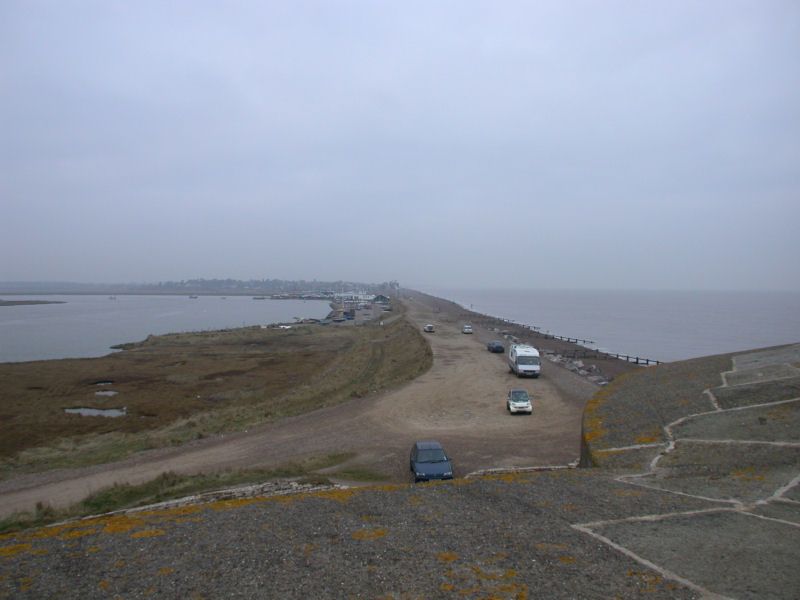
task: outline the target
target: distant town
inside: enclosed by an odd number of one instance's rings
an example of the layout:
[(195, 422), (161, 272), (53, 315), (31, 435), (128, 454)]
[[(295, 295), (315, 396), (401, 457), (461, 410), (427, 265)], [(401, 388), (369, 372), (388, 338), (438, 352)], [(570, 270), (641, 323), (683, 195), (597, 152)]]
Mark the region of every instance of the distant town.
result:
[(111, 284), (60, 282), (0, 282), (0, 295), (92, 294), (112, 295), (121, 294), (218, 295), (244, 295), (268, 297), (274, 299), (333, 299), (344, 296), (374, 296), (379, 294), (395, 296), (400, 284), (396, 281), (377, 283), (369, 283), (345, 281), (335, 281), (263, 279), (240, 280), (234, 279), (206, 279), (201, 278), (176, 281), (169, 281), (154, 283), (135, 283)]

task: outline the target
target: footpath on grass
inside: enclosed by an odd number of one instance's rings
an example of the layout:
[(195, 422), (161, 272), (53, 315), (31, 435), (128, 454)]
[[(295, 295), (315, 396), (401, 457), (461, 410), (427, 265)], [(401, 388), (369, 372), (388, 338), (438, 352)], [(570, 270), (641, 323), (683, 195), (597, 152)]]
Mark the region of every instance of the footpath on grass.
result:
[(437, 484), (404, 484), (345, 489), (299, 490), (292, 494), (232, 499), (123, 513), (0, 536), (0, 597), (39, 598), (180, 597), (455, 598), (796, 598), (800, 581), (800, 344), (792, 346), (665, 364), (618, 377), (591, 399), (583, 415), (583, 468), (521, 470), (467, 477)]

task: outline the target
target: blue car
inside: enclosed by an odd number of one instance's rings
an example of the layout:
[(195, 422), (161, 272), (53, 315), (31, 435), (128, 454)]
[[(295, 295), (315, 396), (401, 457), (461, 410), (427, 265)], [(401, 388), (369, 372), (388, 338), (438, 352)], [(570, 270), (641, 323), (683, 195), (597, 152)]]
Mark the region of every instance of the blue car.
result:
[(453, 479), (453, 468), (451, 460), (449, 459), (440, 443), (435, 441), (417, 441), (412, 448), (410, 458), (410, 468), (414, 476), (414, 482), (436, 480)]
[(487, 343), (487, 348), (489, 352), (498, 353), (502, 353), (505, 351), (504, 346), (501, 341), (491, 341)]

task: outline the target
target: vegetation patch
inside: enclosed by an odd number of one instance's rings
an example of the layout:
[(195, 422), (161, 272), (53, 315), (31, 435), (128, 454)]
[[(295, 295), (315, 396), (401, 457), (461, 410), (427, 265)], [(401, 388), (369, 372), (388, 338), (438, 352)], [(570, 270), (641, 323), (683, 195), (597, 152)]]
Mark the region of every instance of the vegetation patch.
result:
[(365, 467), (355, 466), (344, 468), (330, 473), (330, 477), (352, 481), (367, 482), (375, 482), (390, 480), (390, 476), (384, 473), (374, 471)]
[[(402, 318), (382, 327), (377, 324), (353, 327), (306, 325), (286, 330), (255, 327), (221, 331), (150, 336), (142, 342), (121, 345), (123, 351), (104, 357), (0, 364), (0, 478), (54, 468), (69, 468), (115, 461), (142, 450), (177, 445), (208, 436), (245, 429), (395, 387), (425, 372), (432, 363), (432, 351), (420, 333)], [(77, 406), (100, 409), (126, 406), (126, 416), (115, 418), (66, 414), (63, 409)], [(96, 395), (97, 382), (114, 382), (102, 387), (119, 393), (113, 397)]]
[[(304, 461), (292, 463), (273, 469), (234, 470), (211, 474), (184, 476), (169, 472), (164, 473), (152, 480), (139, 485), (119, 484), (98, 491), (71, 507), (58, 511), (40, 504), (34, 513), (18, 513), (0, 521), (0, 533), (42, 526), (59, 521), (153, 504), (206, 492), (278, 479), (297, 478), (300, 483), (330, 484), (329, 479), (320, 475), (315, 475), (315, 471), (329, 468), (351, 459), (353, 453), (339, 453), (325, 456), (313, 457)], [(108, 533), (124, 533), (138, 526), (141, 521), (125, 516), (117, 518), (112, 517), (103, 529)], [(172, 516), (181, 516), (198, 512), (199, 508), (194, 505), (160, 512)], [(75, 537), (88, 536), (87, 529), (60, 534)]]

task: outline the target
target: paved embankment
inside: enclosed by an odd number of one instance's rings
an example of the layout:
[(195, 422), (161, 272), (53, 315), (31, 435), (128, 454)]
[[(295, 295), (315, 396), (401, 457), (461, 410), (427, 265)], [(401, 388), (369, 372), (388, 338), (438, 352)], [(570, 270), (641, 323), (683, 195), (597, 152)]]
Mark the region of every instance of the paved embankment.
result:
[(0, 537), (0, 597), (128, 598), (154, 597), (469, 598), (796, 598), (800, 583), (800, 503), (798, 347), (661, 365), (618, 380), (592, 401), (584, 418), (585, 459), (602, 467), (481, 476), (435, 485), (398, 485), (225, 501), (106, 517)]
[(735, 598), (797, 598), (800, 593), (800, 385), (800, 344), (791, 346), (666, 364), (618, 381), (598, 393), (585, 410), (583, 461), (616, 470), (616, 481), (649, 490), (662, 490), (665, 494), (713, 502), (713, 509), (689, 514), (654, 513), (647, 521), (634, 516), (612, 523), (599, 523), (586, 528), (604, 539), (710, 591)]

